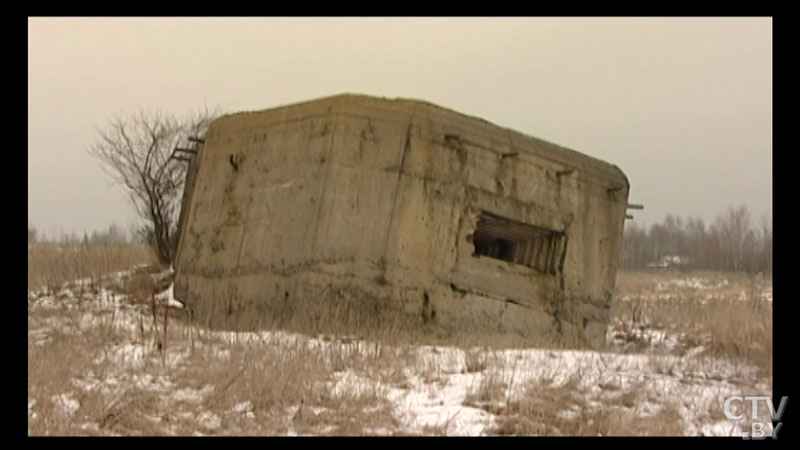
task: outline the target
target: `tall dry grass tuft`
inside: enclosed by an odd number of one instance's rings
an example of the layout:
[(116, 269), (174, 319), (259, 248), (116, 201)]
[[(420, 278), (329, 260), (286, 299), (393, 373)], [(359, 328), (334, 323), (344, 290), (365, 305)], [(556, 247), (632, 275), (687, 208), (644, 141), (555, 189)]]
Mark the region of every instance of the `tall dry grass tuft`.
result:
[(279, 346), (250, 342), (234, 342), (225, 346), (224, 363), (210, 363), (219, 359), (212, 348), (195, 352), (188, 362), (185, 376), (197, 386), (214, 386), (213, 392), (205, 398), (202, 405), (205, 410), (218, 412), (221, 417), (227, 417), (223, 412), (234, 410), (240, 405), (248, 405), (249, 419), (227, 415), (231, 423), (225, 423), (226, 433), (261, 434), (284, 434), (288, 433), (350, 435), (368, 434), (370, 429), (392, 428), (396, 425), (385, 393), (373, 385), (337, 385), (333, 374), (351, 370), (361, 370), (372, 361), (355, 352), (346, 352), (336, 346), (317, 348), (310, 347), (304, 340)]
[(290, 296), (287, 291), (285, 298), (281, 296), (257, 305), (245, 306), (243, 310), (231, 311), (225, 302), (210, 306), (209, 310), (195, 313), (194, 319), (199, 326), (220, 330), (250, 331), (265, 330), (279, 330), (302, 334), (313, 337), (323, 336), (343, 341), (367, 340), (387, 345), (441, 344), (449, 341), (458, 342), (440, 328), (422, 319), (419, 315), (411, 314), (403, 310), (401, 305), (366, 293), (357, 291), (347, 292), (342, 290), (338, 292), (321, 292), (317, 295), (306, 295)]
[(589, 397), (581, 385), (579, 375), (574, 375), (561, 385), (555, 386), (545, 379), (532, 382), (526, 387), (521, 399), (508, 402), (506, 407), (497, 411), (498, 417), (495, 427), (490, 430), (490, 434), (509, 435), (623, 436), (671, 436), (680, 435), (683, 430), (683, 425), (677, 404), (670, 403), (649, 414), (642, 414), (633, 407), (645, 396), (642, 385), (600, 405), (586, 401)]
[(405, 309), (400, 305), (388, 299), (378, 297), (365, 292), (340, 292), (292, 296), (288, 293), (256, 305), (248, 305), (239, 311), (230, 311), (227, 301), (208, 306), (209, 310), (195, 313), (194, 319), (199, 326), (220, 330), (252, 331), (259, 330), (280, 330), (298, 333), (314, 337), (322, 335), (348, 340), (367, 340), (395, 346), (417, 345), (452, 346), (466, 349), (476, 347), (503, 349), (514, 348), (538, 348), (563, 349), (585, 348), (585, 343), (546, 334), (521, 335), (486, 327), (478, 330), (466, 324), (453, 324), (446, 321), (432, 321)]

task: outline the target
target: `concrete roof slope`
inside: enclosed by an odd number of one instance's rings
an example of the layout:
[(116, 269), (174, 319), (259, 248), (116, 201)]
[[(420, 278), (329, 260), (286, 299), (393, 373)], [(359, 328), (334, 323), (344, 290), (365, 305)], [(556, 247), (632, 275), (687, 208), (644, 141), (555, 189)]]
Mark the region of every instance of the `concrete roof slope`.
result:
[(256, 111), (239, 112), (221, 117), (216, 122), (222, 123), (232, 119), (243, 123), (236, 123), (247, 131), (249, 120), (241, 121), (242, 115), (253, 115), (253, 122), (261, 125), (275, 123), (275, 124), (316, 117), (321, 118), (339, 114), (354, 117), (374, 118), (430, 129), (433, 122), (438, 130), (468, 139), (470, 144), (492, 151), (504, 153), (508, 151), (527, 154), (563, 165), (567, 168), (578, 169), (581, 177), (599, 178), (613, 185), (629, 188), (629, 181), (620, 168), (615, 165), (574, 150), (507, 128), (499, 126), (481, 118), (468, 115), (421, 100), (401, 98), (389, 98), (347, 93)]

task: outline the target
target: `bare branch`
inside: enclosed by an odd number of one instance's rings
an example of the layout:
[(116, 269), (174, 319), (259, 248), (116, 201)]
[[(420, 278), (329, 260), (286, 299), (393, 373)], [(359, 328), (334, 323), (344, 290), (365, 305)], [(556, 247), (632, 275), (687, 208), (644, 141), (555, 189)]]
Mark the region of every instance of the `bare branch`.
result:
[(148, 112), (141, 109), (128, 116), (114, 116), (105, 128), (99, 129), (96, 143), (89, 149), (89, 153), (99, 161), (103, 170), (115, 181), (124, 186), (136, 213), (147, 225), (146, 233), (162, 263), (169, 264), (174, 254), (175, 229), (185, 177), (186, 164), (170, 159), (173, 148), (186, 141), (190, 137), (202, 137), (213, 119), (220, 114), (218, 110), (210, 111), (205, 107), (182, 120), (160, 112)]

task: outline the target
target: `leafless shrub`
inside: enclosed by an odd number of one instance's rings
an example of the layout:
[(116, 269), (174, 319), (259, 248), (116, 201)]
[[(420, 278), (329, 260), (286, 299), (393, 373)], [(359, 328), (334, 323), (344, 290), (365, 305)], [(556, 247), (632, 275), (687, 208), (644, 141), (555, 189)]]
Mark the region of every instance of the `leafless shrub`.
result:
[(186, 143), (189, 137), (201, 138), (209, 124), (217, 114), (206, 109), (184, 120), (161, 112), (148, 112), (141, 110), (128, 116), (115, 116), (104, 129), (98, 130), (98, 140), (90, 149), (90, 154), (99, 160), (104, 170), (116, 181), (124, 186), (137, 213), (147, 224), (145, 235), (148, 242), (152, 244), (161, 264), (171, 263), (176, 247), (177, 218), (180, 208), (181, 195), (185, 181), (186, 165), (171, 158), (175, 148)]

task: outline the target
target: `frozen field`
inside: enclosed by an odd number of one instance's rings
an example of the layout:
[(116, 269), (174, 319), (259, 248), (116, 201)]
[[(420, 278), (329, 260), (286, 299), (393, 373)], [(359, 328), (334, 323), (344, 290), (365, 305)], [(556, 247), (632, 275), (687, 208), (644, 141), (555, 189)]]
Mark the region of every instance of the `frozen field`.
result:
[[(154, 303), (121, 293), (134, 276), (122, 271), (99, 280), (79, 280), (55, 290), (31, 290), (28, 302), (28, 433), (68, 435), (487, 435), (499, 434), (554, 435), (739, 435), (749, 424), (731, 422), (723, 415), (722, 402), (729, 395), (771, 395), (771, 366), (757, 356), (771, 352), (771, 340), (765, 340), (764, 329), (738, 331), (744, 349), (728, 345), (724, 329), (735, 324), (702, 322), (708, 317), (718, 317), (715, 302), (738, 302), (771, 317), (771, 285), (762, 280), (748, 284), (721, 276), (677, 275), (624, 274), (608, 335), (608, 346), (602, 350), (498, 348), (490, 345), (467, 348), (389, 344), (343, 336), (309, 336), (276, 331), (250, 332), (211, 331), (186, 322), (180, 303), (171, 299), (171, 287), (156, 295)], [(168, 273), (147, 275), (157, 283), (168, 282)], [(689, 301), (693, 308), (712, 308), (707, 316), (686, 308)]]

